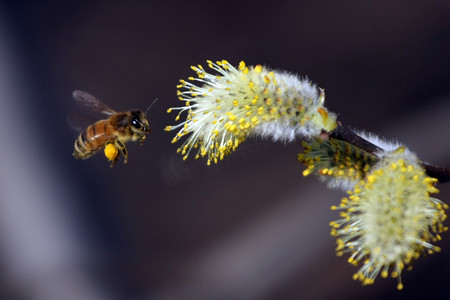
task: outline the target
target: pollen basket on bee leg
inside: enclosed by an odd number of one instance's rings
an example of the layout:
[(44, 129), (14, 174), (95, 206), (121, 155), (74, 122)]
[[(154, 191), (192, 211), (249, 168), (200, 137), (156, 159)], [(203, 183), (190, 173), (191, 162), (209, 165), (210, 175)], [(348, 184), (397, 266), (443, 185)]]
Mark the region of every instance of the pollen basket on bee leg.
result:
[(111, 161), (115, 160), (117, 158), (118, 154), (119, 153), (117, 148), (112, 144), (107, 144), (104, 149), (104, 153), (108, 160)]

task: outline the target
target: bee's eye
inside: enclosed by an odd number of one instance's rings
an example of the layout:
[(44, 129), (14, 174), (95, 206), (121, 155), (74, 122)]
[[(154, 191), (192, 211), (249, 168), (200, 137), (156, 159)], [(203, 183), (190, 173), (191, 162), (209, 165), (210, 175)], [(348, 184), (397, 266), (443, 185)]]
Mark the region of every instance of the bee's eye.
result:
[(141, 123), (135, 118), (133, 118), (132, 121), (132, 126), (138, 129), (141, 128)]

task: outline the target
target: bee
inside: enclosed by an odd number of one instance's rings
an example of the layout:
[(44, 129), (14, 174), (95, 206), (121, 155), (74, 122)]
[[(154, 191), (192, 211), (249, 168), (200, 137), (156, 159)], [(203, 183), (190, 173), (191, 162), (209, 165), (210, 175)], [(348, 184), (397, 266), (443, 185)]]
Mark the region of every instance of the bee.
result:
[(128, 162), (128, 152), (125, 145), (126, 142), (139, 140), (141, 145), (144, 143), (147, 134), (151, 132), (146, 115), (147, 112), (156, 100), (152, 103), (146, 111), (132, 109), (127, 111), (117, 112), (109, 107), (101, 101), (87, 92), (76, 90), (73, 93), (74, 100), (80, 104), (86, 106), (95, 111), (110, 116), (106, 119), (102, 119), (88, 126), (78, 137), (75, 142), (73, 156), (77, 159), (87, 159), (103, 148), (105, 152), (105, 156), (111, 161), (110, 167), (113, 167), (121, 153), (124, 157), (124, 163)]

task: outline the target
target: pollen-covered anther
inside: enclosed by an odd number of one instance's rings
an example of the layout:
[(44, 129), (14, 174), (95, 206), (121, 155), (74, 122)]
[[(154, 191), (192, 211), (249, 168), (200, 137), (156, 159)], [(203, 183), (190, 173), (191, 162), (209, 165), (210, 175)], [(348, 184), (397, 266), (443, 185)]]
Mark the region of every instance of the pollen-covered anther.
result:
[(323, 179), (328, 180), (331, 186), (339, 185), (342, 182), (349, 184), (355, 183), (365, 176), (378, 159), (375, 155), (366, 152), (349, 143), (332, 138), (325, 140), (319, 138), (315, 138), (310, 142), (302, 142), (304, 152), (299, 155), (299, 161), (306, 165), (314, 173)]

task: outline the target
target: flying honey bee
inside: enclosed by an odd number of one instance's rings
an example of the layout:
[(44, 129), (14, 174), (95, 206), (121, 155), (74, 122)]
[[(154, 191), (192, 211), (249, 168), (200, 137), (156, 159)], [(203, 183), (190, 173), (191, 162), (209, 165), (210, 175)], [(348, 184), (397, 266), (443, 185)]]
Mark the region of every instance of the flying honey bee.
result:
[(142, 110), (132, 110), (121, 112), (117, 112), (109, 107), (97, 98), (84, 91), (75, 90), (73, 93), (74, 100), (80, 104), (88, 107), (92, 110), (110, 116), (106, 119), (102, 119), (88, 126), (78, 137), (75, 142), (73, 156), (78, 159), (87, 159), (93, 155), (101, 149), (105, 149), (105, 155), (111, 162), (111, 167), (113, 167), (121, 153), (124, 157), (124, 163), (127, 163), (128, 158), (128, 154), (125, 143), (129, 141), (135, 141), (139, 140), (142, 145), (146, 138), (146, 134), (151, 132), (147, 118), (146, 113), (155, 102), (154, 101), (144, 113)]

